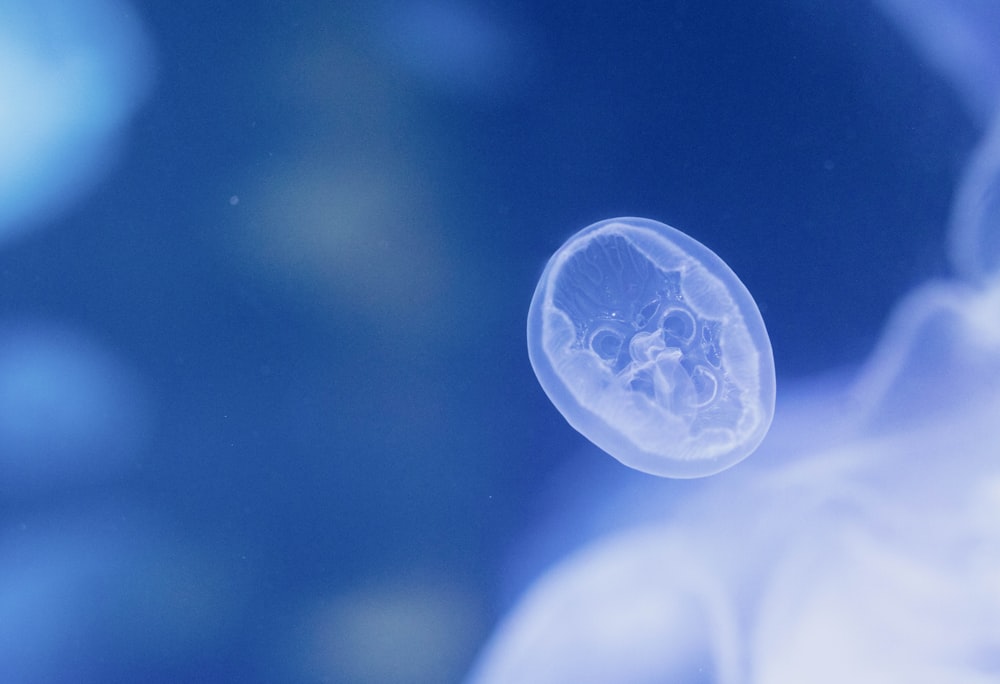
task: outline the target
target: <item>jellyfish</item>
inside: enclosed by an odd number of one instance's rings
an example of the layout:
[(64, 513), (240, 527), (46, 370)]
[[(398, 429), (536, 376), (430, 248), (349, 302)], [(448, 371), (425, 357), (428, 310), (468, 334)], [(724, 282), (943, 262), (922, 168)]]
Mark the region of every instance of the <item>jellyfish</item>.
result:
[[(768, 453), (726, 478), (714, 478), (663, 514), (619, 518), (616, 525), (547, 568), (522, 595), (484, 647), (467, 680), (468, 684), (590, 682), (840, 683), (845, 681), (994, 682), (1000, 672), (1000, 427), (1000, 215), (1000, 114), (998, 110), (960, 180), (954, 199), (949, 236), (954, 275), (923, 284), (901, 302), (888, 321), (881, 340), (850, 378), (803, 380), (783, 387), (772, 430), (760, 450)], [(587, 497), (587, 509), (621, 510), (625, 498), (662, 502), (664, 490), (645, 478), (641, 487), (606, 487), (601, 496)], [(580, 527), (580, 509), (565, 511), (564, 530)]]
[(760, 312), (743, 283), (716, 254), (684, 233), (656, 221), (640, 218), (617, 218), (598, 222), (573, 235), (551, 258), (542, 275), (529, 308), (527, 334), (530, 362), (543, 389), (571, 426), (622, 463), (637, 470), (666, 477), (689, 478), (715, 474), (744, 459), (756, 449), (769, 429), (775, 404), (775, 373), (771, 346)]
[[(483, 649), (466, 683), (487, 684), (515, 681), (539, 684), (678, 681), (721, 684), (797, 682), (832, 684), (848, 681), (983, 682), (998, 680), (1000, 643), (1000, 434), (1000, 275), (995, 271), (981, 280), (969, 276), (928, 282), (904, 300), (889, 321), (882, 340), (851, 380), (790, 382), (778, 400), (774, 425), (761, 448), (768, 458), (754, 459), (730, 477), (709, 479), (682, 502), (665, 502), (662, 483), (645, 477), (638, 486), (604, 482), (582, 509), (563, 509), (554, 530), (573, 530), (643, 499), (650, 503), (641, 516), (626, 512), (575, 551), (547, 567), (524, 592)], [(991, 176), (969, 173), (965, 182), (1000, 190), (999, 166), (976, 162), (974, 169), (993, 169)]]

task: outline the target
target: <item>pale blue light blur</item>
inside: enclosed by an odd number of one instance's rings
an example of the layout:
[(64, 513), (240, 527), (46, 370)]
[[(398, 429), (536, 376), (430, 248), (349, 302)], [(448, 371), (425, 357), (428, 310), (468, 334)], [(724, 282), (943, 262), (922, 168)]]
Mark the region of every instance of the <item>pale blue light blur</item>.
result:
[(530, 57), (530, 51), (524, 27), (516, 24), (500, 10), (452, 0), (403, 0), (384, 3), (372, 3), (372, 37), (374, 44), (381, 47), (385, 58), (429, 87), (448, 95), (461, 95), (487, 99), (504, 99), (516, 91), (516, 86), (525, 80)]
[(75, 486), (105, 480), (138, 463), (151, 423), (148, 400), (140, 382), (128, 365), (79, 332), (57, 325), (34, 321), (0, 322), (0, 488), (12, 495), (43, 492), (62, 486)]
[(150, 77), (149, 46), (132, 8), (118, 0), (5, 0), (0, 9), (0, 151), (0, 242), (59, 214), (102, 179), (107, 163), (116, 155), (120, 132), (145, 94)]
[(59, 506), (54, 510), (8, 517), (0, 535), (0, 669), (4, 681), (25, 684), (68, 682), (83, 684), (134, 680), (136, 670), (168, 670), (205, 649), (215, 647), (221, 628), (230, 624), (245, 589), (234, 575), (223, 576), (204, 547), (175, 537), (168, 527), (133, 505), (102, 501), (82, 506)]

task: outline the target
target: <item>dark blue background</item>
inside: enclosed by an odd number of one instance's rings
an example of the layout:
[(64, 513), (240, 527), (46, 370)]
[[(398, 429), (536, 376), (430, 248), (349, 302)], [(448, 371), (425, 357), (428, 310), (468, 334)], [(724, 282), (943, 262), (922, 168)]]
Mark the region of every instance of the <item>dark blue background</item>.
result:
[(307, 99), (286, 99), (267, 82), (303, 75), (274, 73), (282, 58), (336, 42), (378, 64), (378, 47), (368, 42), (364, 7), (324, 2), (182, 2), (136, 4), (158, 53), (154, 90), (123, 141), (122, 158), (101, 187), (56, 223), (8, 247), (0, 256), (0, 295), (4, 314), (52, 317), (88, 330), (138, 369), (155, 400), (155, 428), (123, 474), (98, 486), (47, 492), (45, 500), (7, 496), (7, 513), (112, 500), (137, 501), (170, 522), (171, 533), (213, 548), (222, 567), (247, 583), (244, 620), (189, 662), (152, 666), (108, 665), (112, 674), (146, 669), (144, 681), (261, 681), (256, 649), (305, 587), (346, 587), (417, 568), (440, 573), (480, 598), (482, 639), (508, 598), (499, 596), (505, 556), (544, 503), (538, 500), (556, 466), (569, 458), (595, 459), (587, 468), (621, 469), (610, 457), (576, 455), (585, 441), (568, 427), (543, 395), (526, 360), (524, 325), (528, 302), (545, 260), (571, 233), (594, 221), (622, 214), (653, 217), (689, 233), (725, 259), (756, 297), (771, 335), (780, 382), (856, 363), (868, 352), (894, 302), (916, 284), (947, 269), (941, 246), (953, 184), (976, 136), (947, 87), (922, 65), (889, 24), (865, 2), (482, 3), (483, 17), (498, 17), (523, 51), (505, 82), (479, 89), (440, 88), (390, 64), (379, 71), (409, 103), (406, 124), (377, 132), (380, 147), (426, 138), (424, 158), (447, 208), (439, 229), (462, 260), (461, 272), (448, 276), (436, 335), (410, 335), (406, 323), (358, 317), (305, 288), (291, 292), (239, 269), (224, 236), (254, 221), (255, 198), (245, 179), (304, 148), (326, 145), (337, 117)]

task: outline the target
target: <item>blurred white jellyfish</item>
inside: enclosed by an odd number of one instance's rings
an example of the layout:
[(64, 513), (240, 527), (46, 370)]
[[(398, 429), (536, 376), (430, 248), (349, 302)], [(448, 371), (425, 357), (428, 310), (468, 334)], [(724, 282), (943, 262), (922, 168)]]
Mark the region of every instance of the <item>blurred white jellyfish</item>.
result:
[(922, 0), (918, 4), (907, 0), (874, 0), (875, 4), (891, 19), (915, 45), (929, 65), (950, 81), (961, 98), (970, 114), (979, 122), (985, 124), (1000, 104), (1000, 5), (993, 0)]
[(150, 52), (146, 37), (131, 9), (117, 0), (8, 0), (0, 4), (0, 150), (0, 242), (58, 213), (97, 182), (115, 147), (115, 138), (144, 96), (150, 77)]
[[(483, 650), (467, 681), (471, 684), (589, 682), (840, 683), (853, 681), (986, 684), (1000, 679), (1000, 396), (1000, 126), (995, 123), (974, 155), (956, 193), (950, 235), (956, 278), (928, 283), (904, 300), (891, 318), (879, 345), (849, 386), (820, 383), (783, 391), (762, 457), (710, 481), (656, 522), (630, 525), (590, 543), (541, 574), (503, 621)], [(958, 44), (952, 22), (941, 37), (918, 31), (920, 41), (941, 41), (936, 50), (949, 56), (978, 45), (979, 70), (958, 82), (969, 102), (996, 105), (1000, 22), (975, 21), (975, 10), (997, 17), (988, 2), (906, 4), (909, 27), (947, 15), (981, 39), (992, 29), (992, 41)]]

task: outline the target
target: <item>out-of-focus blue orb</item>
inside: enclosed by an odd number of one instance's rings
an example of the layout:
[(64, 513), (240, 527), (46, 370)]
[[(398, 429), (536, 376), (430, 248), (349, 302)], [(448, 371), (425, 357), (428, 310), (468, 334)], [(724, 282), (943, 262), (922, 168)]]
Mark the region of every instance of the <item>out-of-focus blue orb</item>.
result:
[(0, 4), (0, 201), (0, 242), (58, 213), (98, 182), (115, 146), (116, 137), (144, 95), (150, 79), (150, 51), (145, 35), (130, 7), (116, 0), (9, 0)]
[(147, 400), (138, 380), (123, 362), (88, 338), (74, 331), (58, 326), (34, 323), (9, 324), (0, 326), (0, 481), (4, 490), (21, 493), (99, 480), (114, 474), (136, 456), (149, 424)]

